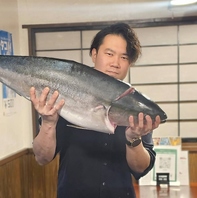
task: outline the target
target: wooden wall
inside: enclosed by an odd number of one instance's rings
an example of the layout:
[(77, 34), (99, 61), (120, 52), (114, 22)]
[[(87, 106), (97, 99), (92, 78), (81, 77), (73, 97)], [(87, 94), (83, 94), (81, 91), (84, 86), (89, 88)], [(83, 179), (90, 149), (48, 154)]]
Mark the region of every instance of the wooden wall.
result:
[[(3, 160), (0, 162), (0, 198), (56, 198), (57, 170), (58, 172), (58, 161), (59, 161), (58, 157), (49, 164), (45, 166), (38, 165), (34, 158), (33, 154), (32, 149), (27, 149)], [(190, 178), (190, 185), (197, 185), (197, 150), (193, 149), (196, 148), (192, 146), (189, 150), (189, 156)], [(187, 146), (184, 146), (185, 151), (187, 148)]]
[(58, 167), (58, 157), (52, 162), (46, 166), (42, 166), (38, 165), (34, 158), (34, 156), (31, 149), (27, 149), (19, 153), (4, 160), (0, 161), (0, 198), (55, 198), (56, 196), (57, 173)]
[(189, 151), (189, 173), (190, 185), (192, 185), (196, 186), (197, 184), (197, 142), (189, 142), (187, 143), (182, 143), (182, 150), (186, 150)]

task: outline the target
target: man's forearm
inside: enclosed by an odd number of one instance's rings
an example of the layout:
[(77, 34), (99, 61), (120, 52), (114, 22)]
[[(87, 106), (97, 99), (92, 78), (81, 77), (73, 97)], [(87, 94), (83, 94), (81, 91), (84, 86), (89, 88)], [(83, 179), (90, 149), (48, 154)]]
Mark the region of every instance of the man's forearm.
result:
[(33, 153), (34, 151), (36, 161), (41, 165), (44, 165), (50, 162), (53, 158), (55, 153), (56, 145), (56, 125), (42, 124), (41, 128), (40, 126), (40, 131), (38, 135), (36, 137), (33, 142)]
[(144, 148), (142, 143), (141, 143), (137, 146), (132, 148), (127, 145), (126, 146), (126, 156), (127, 162), (129, 166), (132, 170), (136, 172), (141, 173), (145, 170), (147, 169), (150, 164), (150, 156), (147, 150)]

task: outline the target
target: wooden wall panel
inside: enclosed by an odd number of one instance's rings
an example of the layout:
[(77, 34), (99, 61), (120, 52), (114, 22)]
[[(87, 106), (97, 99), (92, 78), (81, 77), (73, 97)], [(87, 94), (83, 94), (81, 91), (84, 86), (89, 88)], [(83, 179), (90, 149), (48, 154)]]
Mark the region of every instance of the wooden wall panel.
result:
[(41, 166), (36, 163), (32, 150), (27, 149), (26, 151), (22, 151), (21, 153), (11, 157), (11, 158), (0, 161), (0, 198), (55, 198), (57, 189), (57, 177), (59, 158), (54, 159), (52, 162), (45, 166)]
[[(35, 159), (31, 149), (27, 149), (27, 150), (20, 153), (6, 160), (0, 161), (0, 198), (56, 198), (57, 184), (57, 175), (59, 162), (59, 158), (57, 157), (50, 163), (46, 166), (42, 166), (38, 165)], [(197, 151), (189, 151), (189, 162), (190, 172), (189, 170), (190, 178), (190, 185), (197, 185)], [(136, 183), (138, 181), (133, 181)]]
[(55, 198), (56, 196), (57, 186), (57, 182), (58, 162), (58, 158), (54, 159), (52, 162), (47, 165), (43, 166), (38, 165), (38, 164), (35, 160), (33, 153), (31, 153), (28, 157), (28, 161), (29, 165), (28, 169), (29, 181), (29, 196), (27, 197), (34, 198), (38, 198), (36, 197), (43, 198)]
[(44, 169), (47, 167), (43, 166), (39, 166), (35, 160), (34, 156), (33, 155), (29, 155), (29, 174), (31, 186), (32, 196), (33, 197), (45, 198), (45, 178)]
[(21, 169), (20, 158), (17, 159), (13, 161), (15, 162), (10, 162), (0, 167), (0, 198), (21, 198), (22, 196), (21, 179), (20, 175), (21, 173)]
[(6, 172), (4, 170), (5, 168), (0, 166), (0, 198), (7, 197), (6, 189), (5, 184), (7, 183), (6, 178), (5, 174), (6, 176)]
[(189, 152), (189, 177), (190, 185), (197, 185), (197, 167), (196, 169), (197, 165), (197, 142), (186, 142), (182, 143), (182, 150), (185, 150)]
[(21, 190), (22, 188), (21, 194), (21, 198), (26, 198), (24, 197), (31, 198), (32, 198), (31, 190), (30, 185), (29, 169), (28, 165), (29, 155), (27, 154), (25, 154), (19, 158), (21, 158), (21, 172), (20, 176), (21, 180)]
[(197, 185), (197, 152), (191, 151), (190, 150), (189, 157), (189, 167), (190, 171), (189, 169), (190, 184), (193, 185)]
[(22, 197), (21, 194), (22, 188), (21, 190), (20, 172), (21, 174), (20, 162), (21, 158), (19, 158), (14, 161), (14, 167), (12, 162), (6, 164), (6, 173), (7, 183), (6, 188), (7, 194), (7, 198), (14, 198), (12, 197), (18, 198)]

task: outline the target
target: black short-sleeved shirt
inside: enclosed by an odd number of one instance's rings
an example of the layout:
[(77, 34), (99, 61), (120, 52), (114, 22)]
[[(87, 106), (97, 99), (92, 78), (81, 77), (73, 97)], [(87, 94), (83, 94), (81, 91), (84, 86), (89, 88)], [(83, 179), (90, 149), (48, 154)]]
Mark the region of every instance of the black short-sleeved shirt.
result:
[(145, 147), (149, 152), (151, 157), (151, 161), (150, 165), (144, 173), (140, 174), (134, 172), (128, 167), (126, 159), (125, 132), (125, 127), (117, 127), (115, 134), (109, 134), (93, 131), (81, 129), (75, 127), (64, 119), (60, 117), (57, 126), (57, 141), (56, 154), (60, 153), (60, 163), (58, 177), (58, 188), (57, 197), (60, 198), (135, 198), (135, 192), (132, 184), (131, 173), (137, 179), (144, 175), (153, 167), (155, 159), (155, 152), (153, 151), (152, 134), (143, 137), (143, 143)]

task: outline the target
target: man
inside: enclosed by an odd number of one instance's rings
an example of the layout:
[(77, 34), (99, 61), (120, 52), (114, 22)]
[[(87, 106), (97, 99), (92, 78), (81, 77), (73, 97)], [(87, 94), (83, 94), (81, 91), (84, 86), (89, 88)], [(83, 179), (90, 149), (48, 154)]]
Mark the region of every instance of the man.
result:
[[(137, 123), (135, 123), (132, 115), (129, 119), (130, 126), (126, 127), (117, 127), (114, 135), (71, 127), (71, 123), (69, 123), (57, 114), (64, 104), (66, 105), (66, 101), (61, 101), (55, 105), (59, 93), (55, 91), (52, 96), (47, 102), (47, 96), (49, 92), (49, 88), (45, 88), (40, 96), (36, 96), (35, 92), (35, 88), (31, 88), (30, 92), (31, 100), (35, 108), (41, 116), (41, 122), (40, 131), (33, 143), (33, 148), (37, 162), (42, 165), (49, 163), (59, 152), (60, 156), (60, 164), (58, 176), (58, 187), (57, 198), (117, 198), (135, 198), (135, 192), (132, 184), (131, 173), (137, 179), (148, 173), (153, 167), (155, 160), (155, 153), (153, 150), (152, 135), (151, 131), (159, 126), (160, 118), (157, 115), (154, 124), (150, 116), (145, 116), (145, 122), (143, 113), (139, 114)], [(103, 29), (95, 36), (90, 49), (90, 54), (94, 64), (94, 68), (117, 79), (122, 80), (125, 78), (130, 67), (138, 58), (141, 52), (140, 48), (140, 44), (137, 37), (132, 29), (127, 24), (119, 23)]]

